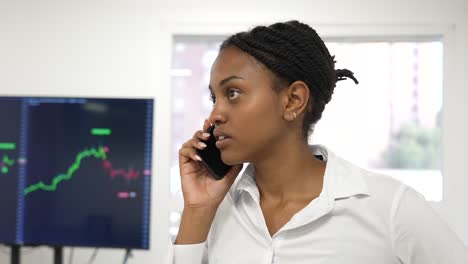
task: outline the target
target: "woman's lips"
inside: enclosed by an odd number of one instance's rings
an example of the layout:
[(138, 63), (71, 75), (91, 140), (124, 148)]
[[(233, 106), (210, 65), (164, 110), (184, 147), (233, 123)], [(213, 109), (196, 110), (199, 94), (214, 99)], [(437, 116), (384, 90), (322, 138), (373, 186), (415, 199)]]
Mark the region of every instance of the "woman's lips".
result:
[(228, 135), (221, 129), (220, 128), (216, 128), (213, 133), (217, 141), (216, 142), (216, 147), (219, 149), (225, 148), (232, 140), (232, 138)]
[(220, 136), (216, 142), (216, 147), (219, 149), (225, 148), (232, 140), (230, 137), (224, 136)]

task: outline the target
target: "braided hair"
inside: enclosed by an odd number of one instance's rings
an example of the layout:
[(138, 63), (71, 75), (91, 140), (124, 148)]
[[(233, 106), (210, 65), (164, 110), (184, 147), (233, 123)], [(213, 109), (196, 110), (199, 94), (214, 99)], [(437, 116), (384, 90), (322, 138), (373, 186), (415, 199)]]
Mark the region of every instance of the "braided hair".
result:
[(314, 125), (320, 120), (326, 104), (330, 101), (337, 81), (340, 81), (350, 77), (357, 85), (359, 83), (352, 72), (346, 69), (334, 69), (335, 63), (334, 56), (331, 56), (323, 41), (316, 32), (316, 31), (306, 24), (296, 21), (287, 21), (289, 22), (276, 23), (269, 26), (258, 26), (249, 31), (235, 34), (226, 39), (220, 46), (220, 50), (233, 45), (252, 56), (274, 73), (275, 77), (274, 89), (281, 89), (283, 83), (291, 84), (296, 81), (300, 80), (308, 85), (313, 100), (309, 100), (307, 110), (305, 114), (302, 130), (304, 136), (307, 137), (313, 130)]

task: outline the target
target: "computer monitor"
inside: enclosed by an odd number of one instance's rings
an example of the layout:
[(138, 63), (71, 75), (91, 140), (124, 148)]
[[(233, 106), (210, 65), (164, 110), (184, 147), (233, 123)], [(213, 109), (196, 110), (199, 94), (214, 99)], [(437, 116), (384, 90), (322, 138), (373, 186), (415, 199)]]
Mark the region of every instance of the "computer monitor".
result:
[[(129, 248), (149, 249), (149, 222), (153, 111), (153, 99), (68, 98), (22, 97), (0, 97), (0, 110), (8, 105), (11, 118), (3, 124), (8, 127), (17, 126), (9, 130), (0, 128), (0, 141), (4, 147), (5, 160), (14, 161), (5, 165), (13, 177), (16, 172), (16, 180), (7, 183), (14, 187), (6, 194), (17, 198), (7, 198), (14, 201), (15, 205), (4, 205), (0, 202), (0, 209), (10, 210), (7, 224), (15, 223), (14, 243), (20, 244)], [(11, 240), (11, 232), (4, 232), (5, 241)], [(0, 193), (0, 200), (3, 200), (4, 193)], [(4, 184), (0, 177), (0, 185)]]

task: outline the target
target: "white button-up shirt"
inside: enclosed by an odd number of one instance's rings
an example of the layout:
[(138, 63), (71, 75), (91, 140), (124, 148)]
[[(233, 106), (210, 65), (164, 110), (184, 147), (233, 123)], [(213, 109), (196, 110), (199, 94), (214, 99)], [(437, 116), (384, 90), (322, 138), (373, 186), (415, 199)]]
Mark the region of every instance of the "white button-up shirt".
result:
[(260, 206), (260, 196), (255, 180), (254, 167), (249, 165), (241, 176), (233, 185), (218, 209), (206, 242), (192, 245), (171, 245), (173, 254), (168, 263), (186, 264), (215, 263), (277, 263), (284, 264), (288, 263), (367, 264), (452, 264), (459, 263), (468, 264), (468, 250), (459, 238), (435, 212), (421, 195), (411, 188), (394, 179), (365, 170), (354, 165), (335, 155), (331, 151), (320, 145), (313, 145), (311, 148), (315, 156), (320, 156), (327, 161), (322, 191), (320, 195), (292, 217), (276, 234), (270, 237)]

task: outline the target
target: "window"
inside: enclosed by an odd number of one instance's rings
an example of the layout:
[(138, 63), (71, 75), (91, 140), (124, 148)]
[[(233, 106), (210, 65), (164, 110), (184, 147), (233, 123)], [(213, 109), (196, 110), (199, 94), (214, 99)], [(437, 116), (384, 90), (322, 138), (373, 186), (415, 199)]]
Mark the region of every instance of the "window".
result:
[[(439, 41), (380, 41), (376, 42), (366, 41), (333, 40), (326, 43), (332, 55), (336, 55), (336, 68), (347, 68), (354, 72), (360, 84), (356, 85), (351, 81), (338, 82), (332, 100), (327, 106), (310, 139), (312, 143), (325, 145), (337, 154), (358, 165), (399, 179), (424, 194), (427, 200), (438, 201), (442, 200), (442, 184), (440, 146), (442, 95), (443, 44)], [(224, 37), (194, 37), (180, 36), (174, 38), (171, 83), (173, 99), (172, 119), (173, 121), (171, 150), (172, 156), (170, 188), (173, 199), (181, 201), (180, 180), (178, 168), (178, 149), (197, 130), (201, 129), (204, 119), (209, 115), (212, 105), (209, 99), (208, 83), (211, 65), (217, 55), (219, 46)], [(170, 233), (175, 236), (178, 229), (182, 202), (170, 214)]]
[(336, 68), (347, 68), (353, 71), (360, 82), (357, 86), (351, 81), (338, 82), (332, 99), (326, 108), (311, 137), (311, 141), (326, 145), (336, 153), (350, 161), (363, 167), (395, 177), (421, 192), (428, 201), (442, 201), (442, 185), (440, 143), (442, 99), (443, 45), (438, 41), (427, 41), (425, 42), (327, 42), (330, 53), (336, 55)]

